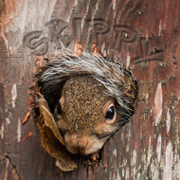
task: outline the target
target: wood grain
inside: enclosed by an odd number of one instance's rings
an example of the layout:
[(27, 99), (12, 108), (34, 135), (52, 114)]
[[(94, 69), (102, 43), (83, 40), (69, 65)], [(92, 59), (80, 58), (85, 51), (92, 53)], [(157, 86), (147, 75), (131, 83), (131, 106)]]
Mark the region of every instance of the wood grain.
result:
[[(82, 180), (86, 179), (90, 180), (143, 179), (162, 179), (166, 180), (175, 179), (180, 179), (180, 148), (179, 144), (180, 138), (180, 63), (179, 59), (180, 47), (180, 0), (161, 0), (157, 1), (139, 0), (92, 0), (88, 1), (74, 0), (57, 0), (23, 1), (7, 0), (0, 2), (0, 96), (0, 179), (7, 180), (24, 180), (41, 179)], [(112, 57), (123, 63), (125, 67), (131, 68), (138, 81), (139, 89), (138, 99), (136, 103), (135, 113), (130, 121), (106, 143), (102, 151), (102, 157), (97, 168), (85, 167), (80, 160), (78, 172), (62, 173), (55, 165), (55, 160), (47, 154), (41, 145), (40, 138), (32, 115), (25, 124), (21, 123), (28, 111), (28, 90), (33, 83), (33, 76), (38, 66), (45, 64), (48, 59), (54, 58), (62, 47), (73, 49), (75, 43), (81, 43), (83, 50), (93, 51), (93, 44), (96, 44), (103, 55)], [(31, 39), (33, 35), (37, 36), (37, 31), (41, 31), (39, 37), (30, 41), (27, 37)], [(25, 140), (21, 142), (31, 131), (32, 135)], [(37, 45), (35, 42), (42, 43)]]

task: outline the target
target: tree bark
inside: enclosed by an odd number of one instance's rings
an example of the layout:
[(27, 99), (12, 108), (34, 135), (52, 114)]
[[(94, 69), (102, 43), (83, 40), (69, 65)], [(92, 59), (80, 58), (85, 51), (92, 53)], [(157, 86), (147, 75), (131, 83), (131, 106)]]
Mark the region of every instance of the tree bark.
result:
[[(180, 178), (180, 64), (179, 56), (180, 52), (180, 0), (161, 0), (157, 1), (139, 0), (92, 0), (88, 1), (72, 0), (53, 0), (37, 1), (31, 0), (25, 1), (1, 0), (0, 5), (0, 124), (0, 179), (7, 180), (37, 180), (41, 179), (82, 180), (86, 179), (91, 180), (150, 179), (154, 180), (161, 179), (167, 180)], [(66, 173), (60, 171), (55, 165), (55, 160), (42, 148), (39, 134), (32, 115), (28, 119), (24, 124), (22, 122), (28, 111), (28, 90), (32, 86), (34, 74), (39, 66), (54, 58), (62, 48), (74, 49), (75, 42), (81, 45), (83, 50), (93, 52), (95, 44), (100, 54), (113, 58), (124, 64), (125, 68), (131, 68), (137, 79), (139, 90), (138, 97), (135, 107), (135, 113), (128, 123), (106, 143), (102, 151), (102, 157), (97, 167), (84, 166), (80, 161), (78, 171)]]

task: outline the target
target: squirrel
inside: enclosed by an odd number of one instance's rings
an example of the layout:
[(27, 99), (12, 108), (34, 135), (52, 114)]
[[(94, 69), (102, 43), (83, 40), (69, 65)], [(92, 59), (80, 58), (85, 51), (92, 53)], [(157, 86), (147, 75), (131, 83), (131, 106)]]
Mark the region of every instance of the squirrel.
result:
[(40, 69), (38, 76), (37, 84), (42, 89), (44, 97), (48, 104), (51, 114), (52, 114), (58, 129), (62, 137), (64, 145), (69, 152), (73, 154), (78, 154), (87, 155), (95, 153), (99, 151), (107, 140), (123, 126), (134, 113), (133, 105), (137, 95), (137, 83), (134, 79), (131, 72), (127, 70), (120, 64), (111, 59), (107, 59), (99, 55), (95, 55), (90, 53), (84, 52), (79, 56), (74, 54), (69, 51), (62, 51), (62, 52), (57, 59), (50, 62)]

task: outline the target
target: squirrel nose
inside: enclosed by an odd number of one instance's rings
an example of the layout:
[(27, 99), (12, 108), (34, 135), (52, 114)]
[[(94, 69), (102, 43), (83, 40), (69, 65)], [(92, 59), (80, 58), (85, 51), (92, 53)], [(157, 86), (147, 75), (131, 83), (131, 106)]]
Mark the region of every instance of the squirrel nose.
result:
[(84, 135), (82, 136), (76, 135), (78, 134), (73, 134), (73, 136), (72, 134), (70, 138), (71, 146), (76, 149), (81, 151), (82, 150), (86, 148), (88, 141), (88, 137)]

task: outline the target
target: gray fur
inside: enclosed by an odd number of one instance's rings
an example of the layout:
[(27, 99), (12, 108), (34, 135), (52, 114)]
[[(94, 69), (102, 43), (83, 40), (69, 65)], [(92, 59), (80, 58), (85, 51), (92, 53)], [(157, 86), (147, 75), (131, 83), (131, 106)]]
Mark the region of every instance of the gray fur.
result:
[[(133, 84), (134, 88), (136, 86), (135, 82), (132, 78), (131, 74), (127, 71), (121, 65), (110, 60), (108, 60), (99, 55), (95, 55), (87, 52), (83, 52), (81, 56), (77, 56), (68, 50), (63, 50), (57, 59), (52, 61), (46, 65), (46, 70), (42, 74), (38, 82), (44, 91), (47, 97), (52, 96), (58, 88), (62, 88), (62, 83), (68, 79), (73, 76), (80, 75), (89, 75), (95, 79), (102, 84), (103, 84), (107, 91), (107, 94), (115, 99), (119, 106), (118, 111), (123, 114), (128, 118), (132, 115), (133, 111), (132, 105), (135, 100), (132, 98), (127, 96), (127, 92), (129, 91)], [(125, 76), (131, 79), (131, 83), (126, 84), (125, 80)]]

